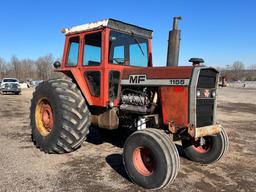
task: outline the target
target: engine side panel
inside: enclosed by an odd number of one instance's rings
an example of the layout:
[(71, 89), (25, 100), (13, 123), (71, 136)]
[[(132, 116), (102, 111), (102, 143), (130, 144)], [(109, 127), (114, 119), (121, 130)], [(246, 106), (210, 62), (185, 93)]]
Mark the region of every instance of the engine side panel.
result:
[(132, 75), (146, 74), (148, 79), (190, 79), (192, 73), (193, 67), (189, 66), (185, 66), (175, 67), (171, 66), (173, 67), (146, 67), (148, 68), (134, 67), (124, 68), (123, 72), (123, 76), (122, 79), (130, 79), (128, 78)]
[(160, 88), (160, 95), (162, 108), (163, 122), (164, 124), (168, 124), (170, 122), (174, 122), (175, 126), (186, 126), (188, 123), (188, 111), (189, 113), (188, 106), (188, 93), (189, 95), (188, 87), (174, 86), (166, 86)]

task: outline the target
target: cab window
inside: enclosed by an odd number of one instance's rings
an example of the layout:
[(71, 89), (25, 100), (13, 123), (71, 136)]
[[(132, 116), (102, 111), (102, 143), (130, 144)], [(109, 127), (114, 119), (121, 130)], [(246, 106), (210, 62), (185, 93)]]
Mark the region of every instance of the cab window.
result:
[(147, 55), (144, 54), (147, 54), (147, 44), (145, 43), (139, 43), (140, 46), (136, 45), (138, 44), (133, 44), (129, 46), (130, 60), (130, 65), (146, 67), (148, 63), (148, 59)]
[(66, 65), (69, 66), (77, 66), (78, 62), (79, 46), (79, 37), (73, 37), (69, 39), (69, 46), (68, 57)]
[(96, 33), (85, 35), (84, 43), (84, 47), (83, 64), (85, 66), (96, 66), (100, 65), (101, 61), (101, 32), (97, 32), (99, 33)]
[(135, 66), (147, 67), (148, 65), (148, 40), (145, 38), (137, 36), (134, 34), (127, 34), (114, 31), (111, 31), (109, 41), (109, 63), (114, 64), (119, 64), (123, 65), (123, 64)]

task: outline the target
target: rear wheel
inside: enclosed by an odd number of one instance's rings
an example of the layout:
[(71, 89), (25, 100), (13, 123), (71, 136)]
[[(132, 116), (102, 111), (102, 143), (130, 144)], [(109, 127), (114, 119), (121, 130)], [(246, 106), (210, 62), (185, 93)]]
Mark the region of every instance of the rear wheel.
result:
[(90, 114), (86, 102), (77, 86), (71, 80), (63, 79), (54, 79), (56, 80), (51, 80), (41, 83), (37, 86), (32, 99), (30, 113), (32, 133), (32, 138), (36, 146), (45, 152), (50, 153), (61, 153), (73, 151), (81, 145), (89, 131), (90, 119)]
[(192, 140), (182, 140), (182, 144), (184, 151), (186, 155), (190, 160), (206, 164), (212, 163), (217, 161), (227, 152), (229, 145), (229, 141), (228, 136), (224, 128), (221, 129), (223, 130), (219, 134), (212, 136), (203, 137), (203, 145), (200, 145), (200, 140), (194, 141), (196, 140), (190, 139)]
[(178, 152), (175, 145), (171, 140), (162, 130), (152, 129), (149, 128), (142, 131), (138, 131), (129, 136), (125, 143), (123, 155), (124, 163), (127, 173), (133, 182), (145, 188), (150, 189), (159, 189), (167, 185), (174, 180), (178, 173), (180, 165), (180, 161)]

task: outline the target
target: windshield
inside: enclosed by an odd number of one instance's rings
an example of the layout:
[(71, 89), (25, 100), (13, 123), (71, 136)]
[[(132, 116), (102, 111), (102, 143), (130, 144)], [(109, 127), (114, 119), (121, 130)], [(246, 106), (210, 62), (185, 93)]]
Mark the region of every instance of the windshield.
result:
[(135, 66), (147, 67), (148, 65), (148, 40), (145, 38), (139, 37), (132, 34), (130, 35), (114, 31), (111, 31), (110, 35), (109, 46), (109, 63), (116, 64), (123, 64)]
[(3, 79), (3, 82), (18, 82), (17, 79)]

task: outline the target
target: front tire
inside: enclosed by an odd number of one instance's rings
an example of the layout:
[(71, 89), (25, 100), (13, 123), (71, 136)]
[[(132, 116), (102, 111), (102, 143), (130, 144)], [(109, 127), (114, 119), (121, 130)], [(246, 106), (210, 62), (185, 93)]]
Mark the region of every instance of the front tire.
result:
[(167, 185), (174, 180), (178, 173), (180, 166), (180, 161), (178, 152), (175, 145), (167, 135), (161, 130), (153, 129), (149, 128), (142, 131), (137, 131), (127, 138), (124, 146), (123, 159), (124, 163), (127, 173), (133, 182), (142, 187), (149, 189), (158, 189), (162, 188)]
[(80, 91), (75, 84), (69, 79), (55, 79), (40, 83), (36, 88), (31, 101), (30, 113), (32, 133), (32, 140), (39, 149), (47, 153), (60, 153), (71, 152), (78, 148), (86, 138), (86, 136), (89, 132), (90, 120), (90, 113), (87, 107), (87, 105)]
[(190, 160), (201, 163), (206, 164), (214, 163), (215, 162), (222, 158), (224, 154), (228, 151), (229, 143), (228, 135), (223, 127), (221, 131), (218, 135), (204, 137), (205, 144), (201, 146), (199, 145), (199, 141), (196, 142), (192, 140), (194, 139), (188, 140), (182, 140), (182, 146), (186, 155)]

